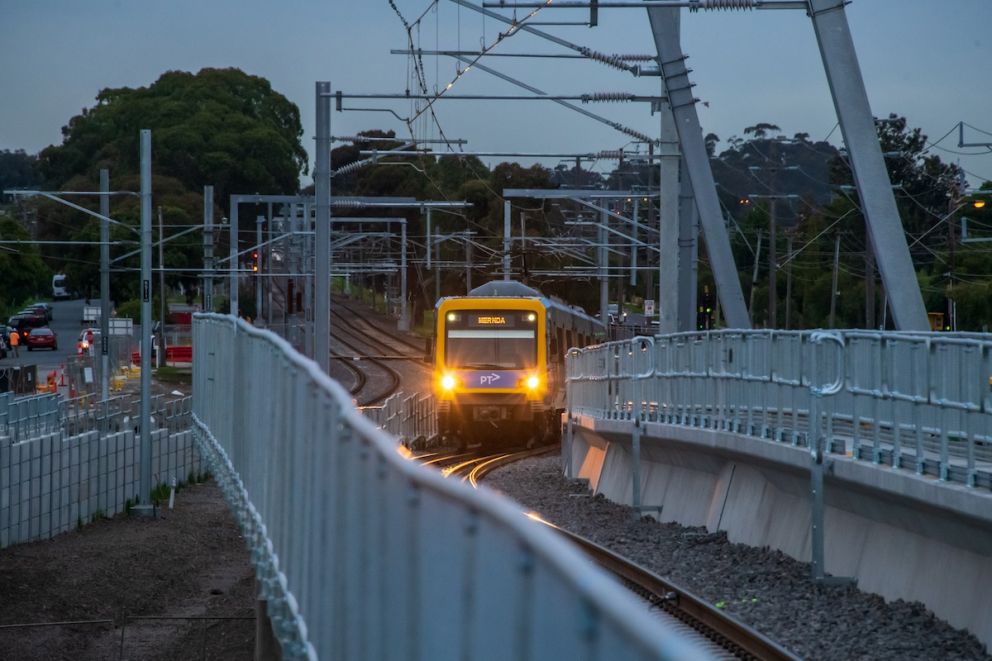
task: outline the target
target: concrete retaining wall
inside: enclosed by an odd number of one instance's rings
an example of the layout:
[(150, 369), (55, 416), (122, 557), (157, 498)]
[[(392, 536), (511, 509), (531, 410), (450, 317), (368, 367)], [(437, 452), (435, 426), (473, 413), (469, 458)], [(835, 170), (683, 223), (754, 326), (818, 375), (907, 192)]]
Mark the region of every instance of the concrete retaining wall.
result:
[[(0, 547), (49, 538), (92, 520), (95, 513), (110, 516), (124, 511), (126, 501), (138, 495), (140, 440), (132, 430), (101, 436), (95, 431), (63, 439), (58, 433), (18, 443), (0, 440)], [(199, 473), (202, 469), (190, 430), (170, 434), (163, 428), (152, 433), (152, 470), (154, 483), (186, 480), (190, 472)]]
[[(836, 576), (855, 576), (861, 589), (892, 599), (918, 600), (954, 626), (969, 630), (992, 649), (992, 492), (939, 482), (929, 477), (832, 456), (825, 484), (825, 570)], [(647, 423), (641, 441), (641, 506), (661, 508), (648, 513), (664, 521), (725, 531), (732, 542), (775, 548), (801, 561), (810, 561), (809, 455), (805, 449), (719, 431)], [(588, 478), (592, 490), (620, 503), (632, 504), (632, 477), (631, 423), (578, 416), (572, 447), (565, 451), (571, 477)]]

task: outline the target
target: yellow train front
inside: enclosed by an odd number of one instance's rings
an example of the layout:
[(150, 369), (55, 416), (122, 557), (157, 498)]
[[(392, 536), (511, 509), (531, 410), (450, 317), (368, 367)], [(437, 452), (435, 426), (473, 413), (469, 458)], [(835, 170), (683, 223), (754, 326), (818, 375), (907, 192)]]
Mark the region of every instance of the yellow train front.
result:
[(464, 447), (470, 443), (479, 443), (485, 446), (534, 444), (556, 440), (560, 431), (560, 415), (564, 405), (564, 351), (570, 346), (583, 346), (596, 340), (602, 329), (598, 322), (581, 311), (544, 297), (535, 290), (514, 281), (496, 281), (475, 289), (466, 296), (442, 298), (437, 305), (434, 350), (434, 386), (438, 415), (438, 433), (447, 441)]

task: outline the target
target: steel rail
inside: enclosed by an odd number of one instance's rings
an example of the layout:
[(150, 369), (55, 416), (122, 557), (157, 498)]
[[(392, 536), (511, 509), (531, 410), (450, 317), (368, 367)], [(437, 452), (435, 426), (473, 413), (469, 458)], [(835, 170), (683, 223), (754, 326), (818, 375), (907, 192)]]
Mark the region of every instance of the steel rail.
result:
[[(412, 349), (418, 352), (410, 358), (420, 358), (425, 348), (423, 344), (417, 344), (395, 332), (380, 326), (375, 323), (362, 313), (347, 305), (336, 297), (332, 297), (335, 303), (335, 306), (344, 310), (367, 325), (374, 331), (395, 340)], [(384, 342), (382, 346), (388, 346)], [(395, 350), (395, 346), (389, 348)]]
[[(390, 381), (389, 386), (383, 391), (369, 396), (363, 401), (358, 402), (357, 406), (367, 406), (380, 403), (398, 390), (402, 380), (398, 372), (377, 358), (365, 355), (367, 356), (360, 356), (360, 360), (366, 361), (378, 367), (385, 372)], [(344, 329), (341, 325), (336, 326), (339, 330), (343, 330), (353, 337), (357, 338), (369, 345), (373, 344), (356, 328), (350, 322), (347, 317), (332, 309), (331, 314), (343, 322)], [(336, 334), (331, 337), (358, 354), (364, 353), (359, 347)]]
[(738, 658), (768, 661), (799, 661), (799, 657), (736, 618), (716, 608), (703, 599), (614, 552), (590, 540), (535, 516), (529, 517), (551, 528), (574, 543), (600, 566), (615, 575), (654, 606), (685, 624)]
[[(626, 585), (669, 616), (678, 620), (723, 649), (740, 659), (757, 659), (763, 661), (798, 661), (799, 657), (789, 652), (772, 640), (730, 615), (719, 610), (701, 598), (616, 553), (581, 536), (557, 526), (537, 516), (529, 514), (529, 518), (549, 527), (574, 543), (596, 563), (619, 578)], [(517, 461), (549, 453), (557, 449), (553, 446), (515, 452), (502, 452), (468, 458), (442, 471), (446, 477), (455, 477), (468, 482), (474, 487), (489, 473), (498, 468)], [(456, 454), (430, 459), (422, 464), (427, 465), (440, 461), (460, 458), (465, 455)]]

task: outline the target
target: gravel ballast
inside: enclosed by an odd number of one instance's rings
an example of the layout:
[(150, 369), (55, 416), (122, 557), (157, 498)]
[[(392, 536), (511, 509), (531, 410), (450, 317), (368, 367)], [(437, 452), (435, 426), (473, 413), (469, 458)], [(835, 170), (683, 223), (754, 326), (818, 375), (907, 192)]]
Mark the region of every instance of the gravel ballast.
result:
[(540, 514), (544, 519), (586, 537), (629, 558), (724, 609), (804, 658), (825, 660), (992, 659), (974, 635), (955, 629), (932, 614), (921, 602), (889, 601), (851, 587), (825, 587), (814, 584), (809, 577), (809, 566), (778, 551), (730, 543), (724, 532), (710, 533), (704, 528), (657, 522), (648, 518), (634, 521), (631, 508), (591, 495), (585, 482), (564, 479), (558, 455), (516, 462), (489, 474), (484, 483)]

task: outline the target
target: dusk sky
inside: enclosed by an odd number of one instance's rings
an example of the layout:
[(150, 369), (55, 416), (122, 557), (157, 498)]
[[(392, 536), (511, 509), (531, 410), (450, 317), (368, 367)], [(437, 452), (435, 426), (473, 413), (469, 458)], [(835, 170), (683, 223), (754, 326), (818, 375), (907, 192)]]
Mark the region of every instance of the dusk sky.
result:
[[(269, 79), (274, 87), (301, 108), (306, 149), (313, 152), (314, 80), (330, 80), (333, 89), (356, 93), (402, 93), (408, 86), (408, 58), (388, 51), (407, 47), (406, 33), (387, 0), (345, 1), (178, 0), (166, 3), (101, 0), (0, 0), (0, 148), (34, 152), (61, 140), (60, 129), (105, 87), (147, 86), (166, 70), (232, 66)], [(992, 37), (992, 0), (855, 0), (847, 9), (872, 108), (877, 117), (899, 112), (929, 136), (942, 159), (962, 164), (973, 186), (992, 177), (992, 152), (984, 148), (957, 148), (957, 131), (941, 140), (960, 120), (990, 134), (967, 128), (965, 142), (992, 142)], [(696, 87), (703, 129), (726, 139), (758, 121), (777, 123), (788, 136), (800, 131), (840, 144), (840, 132), (809, 19), (800, 11), (682, 12), (683, 43)], [(590, 152), (624, 147), (630, 138), (550, 102), (477, 102), (440, 101), (435, 108), (446, 136), (467, 139), (466, 150), (545, 152)], [(591, 61), (542, 59), (484, 58), (483, 63), (554, 95), (626, 90), (645, 95), (659, 93), (658, 78), (637, 78)], [(477, 50), (482, 42), (488, 46), (506, 26), (444, 0), (422, 18), (413, 34), (422, 48)], [(607, 53), (655, 53), (645, 10), (601, 10), (599, 27), (541, 27), (568, 40)], [(406, 126), (385, 112), (334, 112), (331, 132), (341, 136), (372, 128), (393, 129), (408, 137)], [(594, 104), (586, 108), (651, 135), (658, 135), (658, 119), (645, 104)], [(458, 94), (516, 94), (522, 91), (479, 70), (471, 70), (451, 90)], [(565, 49), (521, 31), (498, 46), (493, 53), (568, 53)], [(444, 87), (455, 75), (454, 59), (424, 57), (429, 87)], [(427, 0), (395, 0), (398, 8), (410, 23), (431, 6)], [(409, 114), (410, 102), (347, 101), (349, 107), (390, 107), (401, 115)], [(585, 12), (544, 9), (535, 21), (581, 20)], [(414, 124), (418, 137), (437, 137), (437, 128), (423, 120)], [(607, 172), (616, 163), (600, 161), (596, 167)], [(490, 165), (504, 159), (483, 158)]]

